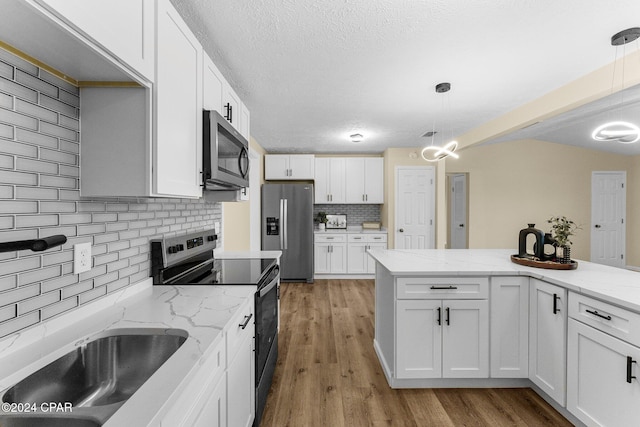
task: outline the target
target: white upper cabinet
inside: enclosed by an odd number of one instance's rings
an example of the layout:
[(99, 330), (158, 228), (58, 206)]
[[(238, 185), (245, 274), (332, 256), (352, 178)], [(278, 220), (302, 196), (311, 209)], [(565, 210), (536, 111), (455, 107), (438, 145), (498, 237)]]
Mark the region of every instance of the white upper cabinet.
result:
[(265, 163), (265, 180), (313, 180), (315, 167), (314, 155), (267, 155), (264, 157)]
[(112, 54), (122, 62), (148, 80), (154, 81), (154, 0), (36, 0), (41, 4), (64, 20), (70, 25), (86, 35)]
[(383, 158), (346, 158), (346, 203), (359, 203), (382, 204), (384, 200)]
[(345, 203), (345, 175), (346, 171), (344, 158), (315, 158), (315, 203), (329, 204), (336, 203)]
[(178, 195), (189, 197), (199, 197), (203, 194), (201, 189), (202, 153), (202, 47), (198, 41), (168, 0), (159, 0), (157, 4), (157, 29), (156, 76), (154, 88), (155, 109), (154, 158), (156, 168), (154, 172), (154, 190), (157, 194)]
[(212, 60), (206, 53), (203, 53), (203, 108), (206, 110), (215, 110), (220, 114), (237, 130), (248, 140), (250, 132), (250, 113), (239, 97), (229, 84)]

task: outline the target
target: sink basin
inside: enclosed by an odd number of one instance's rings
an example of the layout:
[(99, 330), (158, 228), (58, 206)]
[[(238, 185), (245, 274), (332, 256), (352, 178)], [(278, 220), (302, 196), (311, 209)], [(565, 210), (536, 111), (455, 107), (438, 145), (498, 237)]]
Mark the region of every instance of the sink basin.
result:
[[(108, 332), (80, 346), (27, 377), (9, 389), (2, 398), (3, 402), (12, 403), (28, 402), (39, 406), (43, 403), (56, 402), (67, 402), (72, 404), (73, 408), (101, 406), (124, 402), (183, 344), (188, 335), (187, 331), (176, 329), (122, 329)], [(91, 420), (77, 419), (78, 426), (93, 425)], [(6, 424), (5, 418), (0, 418), (0, 427), (28, 424)]]
[(88, 418), (72, 417), (73, 416), (58, 417), (31, 415), (19, 416), (8, 415), (10, 416), (0, 416), (0, 427), (98, 427), (102, 425), (98, 422)]

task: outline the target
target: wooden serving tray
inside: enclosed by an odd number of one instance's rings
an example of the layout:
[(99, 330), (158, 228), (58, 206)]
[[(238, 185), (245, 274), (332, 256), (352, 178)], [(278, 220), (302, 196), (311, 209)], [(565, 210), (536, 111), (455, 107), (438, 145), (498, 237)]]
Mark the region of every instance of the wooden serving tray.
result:
[(578, 263), (573, 260), (568, 264), (551, 261), (544, 261), (534, 260), (530, 258), (524, 258), (517, 255), (511, 255), (511, 261), (517, 264), (531, 267), (547, 269), (560, 270), (572, 270), (577, 269)]

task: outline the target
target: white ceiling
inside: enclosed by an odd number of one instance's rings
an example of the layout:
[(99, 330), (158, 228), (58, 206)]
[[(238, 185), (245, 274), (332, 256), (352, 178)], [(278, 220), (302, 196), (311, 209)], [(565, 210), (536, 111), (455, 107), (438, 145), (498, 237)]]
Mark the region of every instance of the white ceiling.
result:
[[(250, 109), (252, 135), (268, 152), (354, 153), (381, 152), (388, 147), (416, 147), (428, 142), (422, 135), (435, 124), (436, 130), (461, 134), (566, 84), (614, 60), (616, 52), (610, 43), (611, 34), (640, 24), (640, 1), (636, 0), (501, 0), (233, 0), (172, 0), (221, 70)], [(444, 95), (434, 93), (434, 85), (445, 80), (452, 83), (447, 109), (442, 106)], [(363, 133), (365, 140), (358, 144), (351, 143), (346, 136), (355, 132)]]

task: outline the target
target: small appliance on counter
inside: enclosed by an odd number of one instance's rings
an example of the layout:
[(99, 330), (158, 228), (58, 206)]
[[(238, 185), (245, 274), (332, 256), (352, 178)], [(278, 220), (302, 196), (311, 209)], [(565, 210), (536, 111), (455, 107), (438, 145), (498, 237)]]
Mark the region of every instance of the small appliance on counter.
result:
[(347, 229), (347, 214), (328, 214), (327, 217), (328, 222), (326, 224), (326, 229)]
[(376, 222), (366, 221), (362, 223), (362, 229), (365, 230), (381, 230), (381, 224), (380, 222)]

